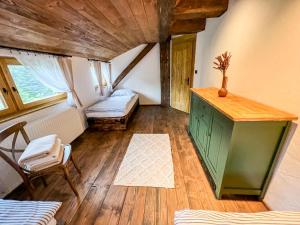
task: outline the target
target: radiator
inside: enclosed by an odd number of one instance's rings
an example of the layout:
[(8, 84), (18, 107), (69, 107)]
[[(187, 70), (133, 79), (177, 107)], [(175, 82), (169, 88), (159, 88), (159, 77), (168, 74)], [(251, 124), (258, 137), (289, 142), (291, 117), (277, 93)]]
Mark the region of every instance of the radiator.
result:
[[(81, 134), (83, 133), (84, 129), (83, 123), (81, 119), (81, 116), (77, 109), (73, 108), (69, 108), (64, 110), (42, 118), (28, 123), (25, 128), (28, 135), (31, 140), (40, 137), (51, 134), (57, 134), (62, 140), (63, 144), (71, 143), (75, 139)], [(0, 198), (6, 195), (19, 185), (22, 181), (18, 174), (7, 164), (0, 158)], [(19, 133), (19, 135), (16, 144), (17, 148), (23, 149), (26, 145), (23, 139)], [(1, 145), (10, 148), (12, 137), (10, 137)]]

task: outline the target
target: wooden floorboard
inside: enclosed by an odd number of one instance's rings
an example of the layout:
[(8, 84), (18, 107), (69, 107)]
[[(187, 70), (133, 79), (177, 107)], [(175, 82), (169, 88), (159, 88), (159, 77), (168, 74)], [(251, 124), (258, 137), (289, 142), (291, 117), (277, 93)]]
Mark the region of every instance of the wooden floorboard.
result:
[[(200, 163), (193, 144), (187, 132), (188, 114), (172, 109), (158, 106), (141, 106), (134, 115), (127, 131), (117, 131), (103, 132), (87, 130), (72, 143), (75, 158), (82, 170), (82, 177), (79, 176), (74, 168), (70, 166), (72, 178), (79, 192), (80, 198), (76, 198), (61, 175), (52, 175), (47, 178), (48, 185), (45, 189), (39, 179), (35, 181), (36, 188), (35, 195), (35, 200), (51, 200), (62, 201), (63, 205), (57, 214), (57, 219), (62, 220), (67, 224), (78, 225), (137, 225), (141, 224), (150, 225), (160, 225), (173, 224), (173, 218), (175, 210), (190, 208), (222, 211), (245, 212), (255, 212), (267, 210), (263, 203), (245, 198), (234, 200), (229, 199), (223, 200), (216, 200), (208, 180)], [(133, 133), (168, 133), (171, 141), (175, 178), (175, 189), (171, 189), (147, 187), (129, 187), (112, 185), (115, 176), (121, 163)], [(22, 186), (7, 197), (11, 199), (28, 199), (28, 195)]]

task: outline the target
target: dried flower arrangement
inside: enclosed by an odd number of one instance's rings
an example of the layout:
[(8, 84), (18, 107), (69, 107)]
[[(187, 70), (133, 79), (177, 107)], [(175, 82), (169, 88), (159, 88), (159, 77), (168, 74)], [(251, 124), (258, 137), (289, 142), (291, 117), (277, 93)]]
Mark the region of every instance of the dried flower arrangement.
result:
[(212, 62), (216, 65), (212, 68), (214, 68), (221, 71), (223, 75), (222, 86), (218, 93), (218, 94), (220, 97), (224, 97), (226, 96), (228, 92), (226, 88), (227, 87), (227, 83), (228, 77), (226, 76), (226, 72), (229, 66), (231, 55), (231, 54), (226, 51), (226, 52), (215, 58), (218, 61)]

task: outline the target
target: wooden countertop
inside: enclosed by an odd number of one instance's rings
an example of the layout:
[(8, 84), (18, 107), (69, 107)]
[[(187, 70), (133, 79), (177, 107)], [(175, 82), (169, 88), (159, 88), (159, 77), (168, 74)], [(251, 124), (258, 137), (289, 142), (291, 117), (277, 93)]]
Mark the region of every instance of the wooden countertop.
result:
[(209, 104), (228, 117), (234, 121), (288, 121), (297, 120), (298, 118), (297, 116), (277, 109), (254, 101), (249, 99), (228, 93), (227, 97), (218, 97), (218, 88), (191, 88), (191, 91), (204, 100)]

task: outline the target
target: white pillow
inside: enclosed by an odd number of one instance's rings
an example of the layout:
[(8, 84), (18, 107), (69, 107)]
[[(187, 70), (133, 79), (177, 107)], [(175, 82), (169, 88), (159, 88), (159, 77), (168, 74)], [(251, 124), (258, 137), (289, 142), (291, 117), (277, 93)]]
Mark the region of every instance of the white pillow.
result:
[(135, 94), (132, 90), (128, 89), (117, 89), (119, 90), (115, 90), (112, 94), (111, 96), (131, 96)]

